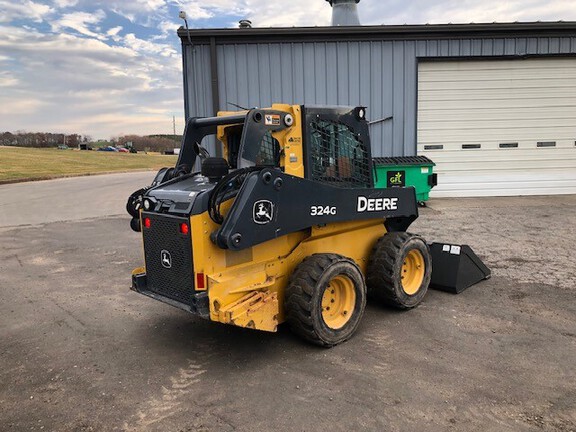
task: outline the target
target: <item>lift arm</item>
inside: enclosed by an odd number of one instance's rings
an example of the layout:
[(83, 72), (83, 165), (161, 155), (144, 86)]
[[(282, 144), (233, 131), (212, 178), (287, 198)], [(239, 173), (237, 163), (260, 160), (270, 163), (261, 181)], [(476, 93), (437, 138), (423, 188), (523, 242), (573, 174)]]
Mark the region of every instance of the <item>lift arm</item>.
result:
[(414, 188), (361, 189), (341, 188), (289, 175), (275, 169), (264, 169), (248, 175), (222, 225), (216, 233), (216, 241), (221, 248), (239, 250), (294, 232), (317, 225), (339, 222), (383, 218), (388, 231), (404, 230), (419, 216)]

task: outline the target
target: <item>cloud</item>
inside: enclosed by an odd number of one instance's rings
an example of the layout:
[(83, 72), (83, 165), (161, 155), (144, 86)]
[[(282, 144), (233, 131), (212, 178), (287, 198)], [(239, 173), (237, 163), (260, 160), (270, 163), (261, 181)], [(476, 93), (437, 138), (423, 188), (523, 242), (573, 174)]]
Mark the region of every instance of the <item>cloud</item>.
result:
[(29, 20), (35, 22), (42, 22), (46, 16), (50, 15), (54, 10), (50, 7), (44, 4), (34, 2), (29, 0), (25, 0), (21, 2), (16, 2), (12, 0), (0, 0), (0, 22), (11, 22), (14, 20)]
[(78, 0), (54, 0), (55, 5), (59, 8), (67, 8), (76, 6), (78, 4)]
[[(194, 22), (211, 18), (240, 17), (252, 20), (254, 26), (262, 27), (277, 26), (304, 26), (325, 25), (329, 24), (331, 11), (328, 3), (318, 0), (293, 0), (289, 2), (254, 0), (213, 0), (206, 2), (195, 0), (176, 0), (168, 3), (185, 11), (192, 26)], [(230, 26), (237, 26), (237, 21), (230, 21)]]
[(229, 0), (212, 0), (209, 2), (203, 2), (196, 0), (174, 0), (169, 3), (179, 8), (179, 10), (187, 11), (188, 19), (193, 21), (196, 20), (211, 18), (220, 15), (240, 15), (245, 13), (248, 9), (246, 0), (231, 1)]
[(99, 39), (106, 39), (106, 36), (90, 30), (90, 26), (100, 23), (106, 16), (105, 12), (101, 10), (89, 13), (87, 12), (76, 12), (65, 14), (60, 19), (52, 21), (52, 28), (54, 32), (60, 32), (61, 30), (66, 28), (74, 30), (83, 35)]
[[(120, 29), (112, 28), (104, 33), (119, 36), (119, 45), (110, 45), (92, 30), (84, 31), (81, 26), (92, 26), (101, 22), (102, 14), (88, 21), (84, 15), (76, 14), (58, 20), (58, 28), (63, 29), (57, 34), (39, 34), (32, 40), (27, 30), (16, 27), (0, 27), (0, 61), (11, 63), (12, 72), (0, 74), (2, 89), (0, 93), (0, 131), (8, 130), (27, 129), (87, 134), (98, 137), (105, 137), (122, 132), (148, 134), (171, 129), (172, 114), (182, 117), (181, 65), (180, 54), (172, 45), (156, 43), (136, 37), (132, 32), (123, 37), (119, 35)], [(69, 28), (74, 28), (75, 34), (64, 32)], [(148, 107), (154, 107), (154, 111), (148, 111)]]
[(0, 87), (13, 87), (19, 84), (21, 82), (14, 75), (14, 74), (8, 71), (0, 71)]
[(169, 47), (171, 52), (175, 51), (167, 45), (163, 45), (152, 42), (142, 39), (137, 38), (134, 33), (128, 33), (124, 38), (125, 45), (136, 51), (140, 51), (153, 54), (160, 54), (164, 47)]
[[(118, 36), (119, 32), (124, 28), (121, 26), (116, 26), (106, 31), (106, 35), (114, 38), (114, 37)], [(118, 39), (113, 39), (116, 40)]]
[(180, 27), (180, 25), (172, 21), (166, 20), (165, 21), (161, 21), (157, 26), (158, 30), (162, 33), (161, 34), (154, 37), (156, 39), (165, 39), (169, 37), (174, 37), (178, 28)]
[[(42, 107), (47, 105), (38, 100), (14, 98), (9, 104), (0, 104), (0, 116), (5, 117), (8, 119), (20, 116), (27, 116), (31, 112), (36, 111), (40, 111)], [(25, 130), (23, 123), (14, 123), (16, 128), (2, 129), (2, 132), (6, 131)], [(28, 131), (31, 131), (30, 127), (34, 128), (34, 123), (28, 123)], [(42, 130), (46, 132), (50, 130)]]
[(106, 0), (93, 2), (92, 4), (97, 4), (101, 7), (106, 7), (117, 14), (126, 18), (132, 22), (146, 22), (150, 23), (155, 21), (155, 15), (161, 15), (165, 12), (166, 2), (165, 0), (149, 0), (131, 1)]
[(245, 0), (241, 1), (239, 6), (235, 7), (234, 2), (230, 1), (220, 0), (220, 10), (234, 10), (234, 15), (239, 15), (252, 21), (254, 27), (267, 27), (274, 26), (281, 27), (327, 25), (330, 21), (331, 11), (328, 3), (322, 1), (300, 0), (294, 0), (288, 3), (284, 2), (270, 2), (255, 0)]
[(505, 2), (492, 2), (488, 7), (486, 2), (481, 0), (447, 0), (432, 2), (428, 0), (413, 0), (409, 2), (402, 0), (389, 0), (385, 3), (375, 0), (362, 0), (358, 6), (361, 23), (366, 25), (391, 24), (420, 24), (429, 23), (433, 24), (448, 23), (471, 23), (512, 22), (516, 21), (527, 22), (540, 21), (576, 20), (576, 11), (572, 0), (556, 0), (552, 1), (536, 0), (509, 0)]

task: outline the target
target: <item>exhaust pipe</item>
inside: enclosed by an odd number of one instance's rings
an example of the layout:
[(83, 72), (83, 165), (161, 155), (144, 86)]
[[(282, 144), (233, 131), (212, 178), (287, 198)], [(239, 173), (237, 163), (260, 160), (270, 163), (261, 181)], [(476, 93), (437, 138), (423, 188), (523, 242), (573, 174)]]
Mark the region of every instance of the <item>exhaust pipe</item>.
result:
[(361, 1), (359, 0), (325, 0), (329, 2), (333, 10), (332, 15), (332, 19), (331, 26), (359, 26), (360, 24), (357, 8), (357, 4)]

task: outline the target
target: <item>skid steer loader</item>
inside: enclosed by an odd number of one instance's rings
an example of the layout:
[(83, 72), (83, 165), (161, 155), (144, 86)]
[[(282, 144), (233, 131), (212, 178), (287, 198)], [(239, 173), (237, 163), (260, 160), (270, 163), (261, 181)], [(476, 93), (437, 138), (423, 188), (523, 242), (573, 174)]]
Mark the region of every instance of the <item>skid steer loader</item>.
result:
[[(398, 308), (409, 309), (418, 305), (426, 294), (431, 276), (431, 256), (426, 242), (419, 236), (405, 232), (419, 214), (413, 187), (374, 188), (371, 148), (365, 107), (326, 107), (274, 104), (271, 108), (219, 113), (217, 117), (188, 118), (176, 167), (160, 169), (151, 186), (132, 193), (127, 204), (132, 229), (142, 232), (145, 266), (134, 270), (132, 276), (132, 290), (213, 321), (266, 331), (276, 331), (279, 324), (286, 322), (294, 332), (311, 342), (323, 346), (332, 346), (351, 338), (365, 310), (367, 296)], [(213, 135), (221, 143), (223, 158), (211, 157), (202, 145), (202, 140)], [(197, 159), (201, 160), (200, 172), (192, 172)]]

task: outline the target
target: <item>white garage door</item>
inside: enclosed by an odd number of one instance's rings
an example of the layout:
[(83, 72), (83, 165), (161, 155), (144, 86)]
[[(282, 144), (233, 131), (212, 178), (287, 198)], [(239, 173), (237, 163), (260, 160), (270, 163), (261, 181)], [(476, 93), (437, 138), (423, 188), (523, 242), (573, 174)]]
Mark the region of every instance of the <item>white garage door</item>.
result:
[(436, 62), (421, 62), (419, 66), (418, 91), (418, 154), (427, 156), (437, 164), (436, 171), (439, 175), (439, 184), (433, 191), (432, 196), (495, 196), (563, 194), (576, 193), (576, 58), (547, 58), (519, 60)]

